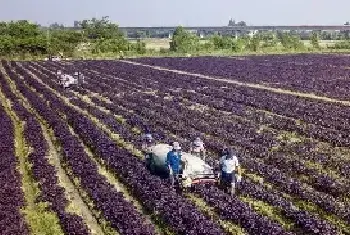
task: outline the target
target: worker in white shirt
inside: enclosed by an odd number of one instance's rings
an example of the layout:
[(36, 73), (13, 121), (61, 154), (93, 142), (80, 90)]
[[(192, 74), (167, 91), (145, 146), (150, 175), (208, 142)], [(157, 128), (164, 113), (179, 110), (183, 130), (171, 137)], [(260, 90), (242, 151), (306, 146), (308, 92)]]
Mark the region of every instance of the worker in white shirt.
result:
[(236, 190), (236, 182), (240, 182), (241, 180), (241, 171), (237, 156), (236, 155), (231, 149), (226, 150), (228, 151), (224, 151), (228, 154), (223, 155), (220, 160), (221, 178), (222, 183), (226, 186), (230, 186), (231, 184), (231, 195), (235, 194)]
[(205, 160), (205, 149), (203, 141), (198, 137), (197, 137), (191, 145), (191, 154), (197, 156), (197, 157), (201, 157), (203, 160), (204, 162)]

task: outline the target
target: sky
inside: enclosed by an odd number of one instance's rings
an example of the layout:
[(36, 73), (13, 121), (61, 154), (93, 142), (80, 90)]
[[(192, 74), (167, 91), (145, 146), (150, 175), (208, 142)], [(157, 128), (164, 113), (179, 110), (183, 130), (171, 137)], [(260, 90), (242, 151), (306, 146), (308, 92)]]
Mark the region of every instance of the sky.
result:
[(350, 20), (350, 13), (349, 15), (350, 4), (350, 0), (337, 0), (333, 1), (325, 0), (170, 0), (68, 0), (0, 0), (0, 21), (18, 20), (23, 19), (38, 23), (42, 25), (48, 25), (56, 22), (66, 25), (73, 25), (74, 20), (90, 19), (94, 17), (100, 18), (107, 15), (111, 21), (125, 27), (132, 26), (175, 26), (179, 25), (188, 26), (226, 26), (231, 16), (236, 22), (243, 20), (249, 25), (340, 25)]

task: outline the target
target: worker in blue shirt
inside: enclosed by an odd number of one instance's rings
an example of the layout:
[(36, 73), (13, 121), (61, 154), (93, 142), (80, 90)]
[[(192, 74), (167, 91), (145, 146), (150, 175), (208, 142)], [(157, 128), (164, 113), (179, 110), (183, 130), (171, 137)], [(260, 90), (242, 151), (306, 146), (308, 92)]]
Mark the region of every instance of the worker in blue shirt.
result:
[(167, 157), (166, 163), (168, 167), (169, 172), (169, 176), (171, 181), (172, 186), (174, 186), (175, 180), (178, 180), (178, 178), (181, 168), (181, 148), (178, 142), (174, 142), (172, 148), (172, 150), (168, 152)]

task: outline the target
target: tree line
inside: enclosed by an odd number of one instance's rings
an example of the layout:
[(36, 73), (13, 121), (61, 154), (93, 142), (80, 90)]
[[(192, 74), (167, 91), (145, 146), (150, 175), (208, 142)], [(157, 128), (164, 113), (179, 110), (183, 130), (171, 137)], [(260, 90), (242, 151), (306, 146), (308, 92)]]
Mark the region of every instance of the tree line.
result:
[[(146, 44), (139, 39), (135, 42), (129, 42), (122, 33), (117, 24), (111, 23), (108, 17), (103, 17), (100, 19), (93, 18), (89, 20), (76, 21), (74, 24), (80, 28), (80, 30), (64, 27), (63, 25), (55, 24), (46, 29), (42, 29), (39, 25), (24, 20), (7, 22), (0, 22), (0, 56), (10, 58), (16, 57), (25, 58), (29, 55), (38, 57), (61, 54), (68, 57), (76, 57), (85, 53), (98, 55), (106, 53), (123, 54), (143, 54), (147, 53)], [(200, 39), (197, 35), (187, 32), (183, 27), (179, 26), (175, 31), (171, 41), (169, 50), (165, 49), (160, 52), (170, 53), (194, 53), (209, 52), (223, 50), (242, 53), (250, 51), (255, 52), (263, 51), (267, 49), (275, 50), (278, 47), (286, 51), (301, 51), (306, 49), (304, 44), (299, 36), (286, 33), (261, 33), (250, 36), (249, 35), (236, 37), (230, 36), (215, 35), (205, 40)], [(313, 33), (310, 38), (311, 50), (320, 50), (320, 45), (319, 41), (320, 35)], [(345, 40), (335, 44), (333, 47), (339, 49), (350, 49), (350, 45), (349, 41)]]
[(0, 56), (5, 57), (12, 57), (16, 56), (25, 57), (26, 55), (37, 56), (63, 54), (69, 57), (80, 51), (88, 50), (92, 53), (104, 53), (108, 52), (117, 53), (121, 51), (131, 51), (137, 53), (144, 53), (146, 49), (144, 43), (139, 40), (135, 43), (131, 43), (127, 40), (119, 29), (117, 24), (111, 23), (106, 16), (101, 19), (94, 18), (90, 20), (85, 20), (78, 22), (81, 30), (72, 29), (61, 25), (55, 24), (44, 30), (38, 25), (25, 20), (5, 22), (0, 22)]
[[(305, 43), (301, 40), (299, 36), (288, 33), (277, 33), (275, 34), (270, 32), (254, 34), (253, 36), (247, 35), (237, 37), (229, 35), (225, 36), (219, 35), (215, 35), (209, 38), (205, 43), (201, 43), (198, 37), (188, 32), (182, 27), (178, 27), (174, 32), (170, 50), (180, 52), (196, 52), (205, 50), (209, 51), (220, 50), (230, 50), (233, 52), (248, 52), (246, 51), (257, 52), (266, 49), (275, 49), (279, 46), (286, 51), (299, 51), (306, 50)], [(312, 51), (320, 49), (320, 36), (316, 33), (314, 33), (309, 37)]]

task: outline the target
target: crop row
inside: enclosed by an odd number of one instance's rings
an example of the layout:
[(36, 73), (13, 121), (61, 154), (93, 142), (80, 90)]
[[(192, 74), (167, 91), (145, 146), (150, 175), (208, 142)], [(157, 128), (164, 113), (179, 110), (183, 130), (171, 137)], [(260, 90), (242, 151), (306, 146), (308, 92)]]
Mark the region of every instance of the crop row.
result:
[(43, 135), (41, 127), (35, 116), (25, 108), (11, 90), (5, 79), (0, 76), (0, 87), (5, 96), (10, 99), (11, 103), (16, 115), (25, 123), (23, 131), (26, 142), (31, 148), (28, 158), (31, 165), (31, 174), (34, 180), (38, 183), (40, 194), (37, 199), (37, 202), (44, 202), (48, 203), (48, 208), (56, 212), (62, 226), (64, 232), (68, 234), (85, 235), (89, 234), (87, 226), (84, 223), (81, 217), (75, 214), (65, 212), (65, 210), (68, 205), (68, 201), (65, 197), (64, 190), (58, 183), (57, 172), (54, 166), (49, 163), (48, 158), (48, 145)]
[[(247, 222), (250, 217), (251, 222), (252, 221), (261, 221), (260, 224), (264, 227), (266, 228), (266, 232), (280, 231), (279, 233), (283, 230), (280, 230), (279, 226), (276, 227), (272, 222), (272, 224), (267, 220), (251, 211), (252, 212), (248, 213), (249, 217), (246, 216)], [(260, 228), (250, 228), (251, 232), (254, 232), (254, 235), (256, 232), (260, 232), (257, 230)], [(76, 120), (77, 120), (77, 118), (79, 115), (80, 114), (76, 113), (72, 116), (76, 117), (71, 121)], [(234, 208), (238, 206), (237, 204), (233, 204), (232, 203), (231, 208)], [(74, 110), (70, 110), (70, 112), (66, 112), (70, 114), (74, 113)], [(95, 144), (91, 141), (91, 142), (88, 143), (91, 145)], [(247, 212), (251, 209), (247, 208), (246, 208)], [(247, 226), (248, 225), (246, 221), (245, 226)], [(84, 128), (85, 130), (88, 128)], [(99, 154), (97, 155), (101, 155), (103, 154)], [(228, 210), (229, 208), (225, 209)]]
[[(154, 90), (158, 89), (172, 95), (176, 99), (173, 99), (173, 103), (180, 101), (179, 97), (183, 97), (197, 103), (199, 98), (201, 104), (231, 112), (236, 115), (243, 112), (243, 114), (251, 111), (247, 109), (247, 100), (254, 104), (263, 103), (265, 96), (255, 97), (252, 99), (248, 97), (244, 97), (244, 93), (251, 93), (248, 89), (238, 94), (244, 98), (239, 101), (233, 102), (229, 100), (223, 103), (223, 101), (228, 98), (223, 96), (215, 97), (217, 93), (220, 93), (220, 89), (216, 89), (215, 93), (201, 94), (203, 93), (202, 89), (198, 89), (194, 92), (185, 90), (187, 84), (194, 83), (199, 85), (202, 79), (195, 79), (192, 77), (181, 77), (184, 79), (180, 80), (181, 76), (175, 76), (174, 79), (167, 79), (169, 75), (163, 77), (163, 73), (157, 74), (146, 68), (143, 72), (143, 68), (139, 69), (134, 66), (129, 67), (124, 65), (119, 66), (118, 64), (112, 68), (112, 71), (116, 71), (117, 76), (124, 78), (128, 76), (142, 81), (144, 77), (149, 77), (147, 86), (151, 87), (152, 81), (157, 85), (151, 88)], [(313, 124), (307, 127), (302, 134), (305, 134), (309, 137), (314, 137), (314, 133), (318, 133), (322, 136), (321, 140), (335, 144), (340, 138), (340, 142), (346, 143), (350, 140), (345, 137), (349, 134), (347, 130), (340, 131), (329, 127), (325, 128)], [(302, 156), (312, 155), (313, 160), (326, 166), (325, 155), (315, 155), (315, 149), (318, 149), (313, 142), (311, 145), (307, 146), (303, 145), (299, 152), (311, 150)], [(332, 163), (340, 172), (344, 177), (348, 177), (350, 169), (348, 165), (348, 161), (343, 162), (342, 164), (338, 161)], [(276, 130), (279, 126), (283, 127), (286, 120), (282, 120), (279, 118), (274, 117), (269, 123), (265, 123), (276, 127)], [(297, 122), (291, 123), (289, 119), (286, 119), (290, 127), (288, 130), (299, 132), (303, 125)], [(266, 101), (265, 103), (273, 107), (280, 104)], [(259, 148), (261, 155), (266, 155), (266, 150), (262, 152)], [(289, 100), (289, 96), (279, 98)], [(127, 73), (128, 70), (133, 70), (132, 74)], [(237, 105), (237, 103), (246, 102), (242, 105)], [(174, 84), (173, 80), (177, 80), (177, 84)], [(168, 89), (169, 86), (174, 87), (174, 89)], [(313, 105), (307, 108), (313, 108)], [(135, 73), (140, 70), (139, 74)], [(157, 78), (155, 82), (153, 78)], [(210, 83), (210, 87), (214, 86)], [(201, 95), (204, 99), (200, 99)], [(221, 117), (219, 113), (217, 117)], [(260, 114), (259, 118), (263, 118)], [(348, 133), (345, 135), (341, 134), (343, 133)], [(266, 143), (270, 143), (267, 139)], [(328, 160), (326, 164), (330, 164)], [(330, 136), (332, 138), (325, 138)], [(162, 84), (162, 88), (159, 84)], [(305, 147), (309, 147), (306, 150)]]
[[(55, 132), (56, 138), (60, 140), (62, 145), (73, 138), (67, 134), (62, 135), (62, 130), (66, 129), (66, 124), (54, 114), (54, 110), (64, 113), (69, 121), (73, 126), (75, 131), (82, 135), (84, 133), (94, 137), (90, 140), (83, 138), (86, 144), (93, 148), (96, 154), (110, 164), (109, 167), (115, 170), (115, 172), (124, 183), (129, 186), (134, 195), (137, 195), (140, 200), (147, 209), (159, 212), (164, 221), (171, 225), (174, 230), (180, 234), (223, 234), (220, 228), (213, 222), (198, 211), (193, 204), (178, 196), (175, 191), (170, 189), (158, 178), (148, 174), (142, 163), (138, 163), (137, 158), (129, 153), (120, 148), (112, 141), (92, 123), (90, 123), (88, 117), (73, 115), (72, 110), (66, 105), (51, 93), (45, 92), (44, 87), (36, 86), (36, 90), (45, 95), (45, 97), (50, 103), (51, 109), (45, 106), (38, 96), (33, 93), (29, 99), (31, 103), (48, 122)], [(138, 227), (133, 222), (127, 223), (125, 213), (123, 213), (124, 223), (134, 225), (134, 230), (140, 234), (147, 234), (148, 229), (144, 228), (140, 229), (141, 223), (137, 223)], [(76, 146), (72, 144), (65, 146), (66, 154), (72, 152), (76, 152)], [(29, 96), (31, 92), (22, 84), (21, 92), (26, 96)], [(11, 78), (19, 84), (24, 81), (18, 79), (15, 73)], [(89, 124), (90, 128), (79, 129), (79, 126), (85, 125), (85, 121)], [(33, 81), (28, 74), (22, 73), (28, 81)], [(80, 171), (90, 168), (85, 166)], [(116, 219), (112, 217), (107, 216), (108, 219)], [(95, 202), (100, 199), (97, 196)], [(111, 206), (110, 209), (117, 209)], [(131, 231), (121, 231), (127, 233)], [(118, 203), (117, 199), (114, 203)]]
[[(54, 130), (55, 136), (64, 150), (64, 162), (69, 165), (73, 173), (80, 181), (81, 185), (88, 194), (94, 203), (97, 211), (101, 211), (104, 217), (110, 222), (112, 227), (117, 228), (120, 234), (154, 234), (154, 229), (151, 225), (144, 224), (145, 218), (138, 212), (137, 212), (132, 204), (124, 199), (124, 196), (115, 189), (112, 185), (107, 182), (105, 178), (97, 173), (97, 166), (89, 157), (86, 153), (81, 142), (74, 136), (70, 133), (68, 125), (60, 118), (59, 113), (49, 109), (44, 104), (43, 100), (30, 90), (16, 77), (17, 75), (8, 70), (8, 72), (13, 81), (15, 81), (18, 88), (31, 104), (48, 123), (53, 130)], [(69, 221), (72, 223), (77, 222), (73, 217)], [(126, 217), (124, 213), (128, 215)]]
[(17, 161), (15, 153), (14, 127), (12, 121), (5, 111), (4, 107), (0, 105), (0, 147), (1, 157), (0, 166), (1, 172), (0, 183), (1, 187), (0, 194), (1, 199), (0, 202), (0, 228), (2, 234), (24, 235), (29, 234), (29, 229), (21, 210), (25, 205), (24, 200), (24, 195), (21, 188), (21, 177), (17, 169)]
[[(277, 227), (273, 227), (277, 225), (270, 224), (267, 220), (260, 216), (252, 212), (247, 214), (251, 215), (245, 219), (249, 219), (250, 216), (250, 220), (261, 221), (260, 224), (263, 224), (263, 227), (265, 227), (267, 232), (268, 231), (273, 232), (273, 230), (279, 231), (278, 230), (280, 229)], [(253, 232), (258, 232), (257, 228), (251, 228), (249, 229)], [(233, 208), (235, 207), (233, 206), (238, 206), (234, 204), (230, 206)], [(76, 117), (79, 115), (77, 114), (73, 115)], [(72, 109), (70, 113), (74, 111)], [(250, 210), (248, 207), (246, 210)], [(247, 223), (244, 225), (247, 226)], [(225, 209), (228, 210), (229, 208)]]
[[(161, 112), (164, 112), (164, 110), (157, 110), (160, 111), (157, 113)], [(144, 106), (140, 105), (142, 106), (139, 105), (140, 109), (141, 107), (145, 107), (145, 104)], [(116, 101), (114, 97), (113, 101)], [(123, 101), (125, 98), (124, 96)], [(167, 106), (165, 105), (164, 105), (165, 107)], [(259, 150), (261, 150), (260, 148)], [(135, 103), (136, 103), (136, 102), (135, 101)], [(160, 106), (161, 106), (161, 105), (160, 104)], [(159, 108), (159, 107), (158, 106), (158, 108)]]
[(185, 58), (142, 58), (133, 60), (142, 63), (201, 74), (244, 82), (266, 85), (273, 87), (282, 88), (305, 93), (314, 93), (320, 96), (326, 96), (346, 100), (350, 100), (348, 92), (349, 88), (348, 80), (350, 76), (348, 68), (350, 61), (348, 56), (340, 56), (330, 55), (326, 56), (310, 55), (308, 56), (302, 55), (296, 56), (282, 56), (260, 57), (246, 57), (242, 60), (241, 58), (207, 57)]
[[(152, 72), (152, 70), (146, 69), (147, 73), (133, 66), (128, 66), (124, 68), (124, 64), (116, 64), (111, 72), (118, 75), (118, 79), (106, 79), (102, 76), (96, 76), (100, 79), (91, 79), (88, 84), (82, 86), (88, 88), (104, 96), (111, 96), (110, 87), (113, 87), (113, 93), (118, 96), (122, 95), (131, 91), (134, 91), (145, 85), (145, 91), (156, 91), (160, 89), (164, 91), (158, 84), (166, 85), (167, 80), (161, 80), (162, 76), (157, 76), (157, 82), (153, 79), (157, 74)], [(332, 143), (342, 135), (340, 131), (332, 128), (325, 128), (319, 125), (300, 123), (300, 120), (294, 120), (290, 118), (276, 115), (272, 116), (262, 112), (258, 112), (247, 105), (238, 103), (230, 103), (230, 109), (223, 109), (232, 112), (232, 114), (241, 116), (245, 118), (249, 118), (249, 121), (262, 126), (267, 126), (278, 130), (283, 129), (288, 131), (292, 131), (305, 136), (315, 138)], [(305, 160), (310, 160), (315, 161), (325, 167), (332, 167), (338, 170), (343, 177), (349, 177), (350, 174), (349, 161), (344, 159), (335, 152), (333, 148), (326, 147), (328, 154), (319, 153), (319, 147), (315, 141), (305, 143), (305, 139), (303, 144), (294, 146), (289, 151), (291, 154), (296, 153)], [(226, 108), (226, 106), (222, 107), (217, 107), (223, 99), (215, 99), (211, 96), (205, 96), (201, 99), (201, 90), (196, 90), (196, 93), (184, 90), (179, 90), (178, 86), (182, 84), (176, 84), (173, 90), (168, 90), (167, 93), (159, 92), (156, 95), (163, 98), (172, 94), (172, 103), (181, 102), (185, 105), (194, 105), (198, 102), (212, 108)], [(226, 118), (231, 116), (219, 111), (205, 110), (218, 118)], [(107, 68), (100, 64), (100, 68), (109, 71), (111, 66)], [(347, 138), (342, 138), (342, 142), (348, 142)], [(284, 152), (286, 152), (288, 146), (283, 146)], [(128, 74), (128, 69), (133, 70), (132, 74)], [(80, 87), (77, 91), (84, 92)], [(266, 155), (264, 150), (260, 155)], [(185, 79), (183, 84), (189, 83)], [(243, 126), (249, 125), (245, 121)], [(87, 73), (92, 73), (87, 70), (83, 70)], [(100, 84), (102, 80), (105, 84)], [(102, 74), (106, 75), (106, 71)], [(89, 68), (94, 66), (89, 65)], [(173, 79), (178, 79), (178, 76)], [(83, 69), (78, 67), (77, 69)], [(289, 98), (287, 95), (285, 98)]]
[[(249, 131), (246, 130), (246, 135), (248, 134), (247, 138), (251, 140), (245, 141), (242, 137), (235, 139), (232, 135), (232, 131), (229, 135), (236, 141), (239, 141), (239, 145), (240, 144), (246, 145), (242, 147), (246, 147), (248, 145), (250, 152), (248, 153), (262, 156), (266, 155), (269, 156), (268, 149), (272, 145), (274, 140), (270, 138), (270, 142), (268, 136), (263, 136), (254, 132), (253, 130)], [(318, 189), (326, 191), (334, 192), (334, 196), (340, 193), (335, 190), (345, 190), (345, 192), (348, 190), (345, 184), (345, 187), (335, 187), (332, 185), (337, 185), (329, 177), (320, 175), (322, 176), (318, 177), (314, 183)], [(106, 96), (107, 96), (115, 103), (118, 95), (112, 95), (117, 93), (113, 90), (115, 92), (105, 92)], [(345, 175), (348, 168), (349, 167), (345, 164), (339, 166), (345, 166), (341, 170), (345, 171)], [(268, 145), (266, 146), (262, 148), (258, 143), (262, 141)], [(299, 165), (296, 165), (297, 169), (303, 170), (303, 167), (299, 161)], [(319, 163), (324, 161), (324, 156), (320, 156), (318, 159)], [(276, 161), (276, 158), (283, 157), (283, 154), (273, 158), (270, 162)], [(304, 170), (305, 175), (306, 174), (312, 175), (316, 172), (308, 172)], [(168, 105), (173, 105), (177, 101), (173, 99)], [(224, 138), (228, 138), (227, 134), (220, 137)], [(157, 111), (165, 112), (165, 108), (162, 109)], [(221, 132), (224, 131), (229, 132), (226, 130), (221, 128)], [(141, 106), (139, 105), (140, 108), (148, 106), (147, 105)], [(244, 130), (246, 126), (239, 127)], [(98, 88), (93, 91), (98, 92), (99, 88)], [(151, 102), (156, 102), (153, 100), (147, 99)], [(237, 128), (233, 130), (237, 133)], [(288, 163), (294, 163), (293, 160)], [(167, 105), (163, 105), (163, 107), (167, 107)], [(126, 96), (121, 99), (126, 99)], [(316, 156), (313, 158), (317, 160)], [(133, 69), (134, 72), (137, 69)], [(120, 82), (118, 79), (118, 85)], [(191, 115), (195, 117), (195, 114)], [(251, 144), (249, 147), (249, 141)], [(327, 189), (326, 185), (329, 185)], [(254, 142), (250, 141), (254, 140)], [(162, 107), (157, 107), (160, 108)]]
[[(96, 113), (92, 107), (88, 107), (87, 104), (83, 105), (81, 101), (77, 102), (79, 101), (75, 99), (74, 100), (70, 100), (75, 102), (75, 104), (82, 106), (83, 106), (83, 108), (93, 112), (95, 116), (96, 114), (102, 118), (102, 114), (98, 112)], [(296, 216), (297, 213), (299, 213), (298, 210), (294, 210), (293, 212), (292, 215), (294, 212), (294, 216)], [(303, 217), (306, 220), (301, 220), (300, 218), (300, 221), (310, 221), (311, 219), (308, 220)], [(288, 206), (287, 208), (285, 205), (284, 210), (287, 211)], [(271, 195), (269, 196), (265, 196), (265, 198), (266, 198), (270, 197), (271, 199)], [(308, 216), (307, 213), (303, 216)], [(104, 118), (105, 121), (108, 118)], [(113, 120), (109, 118), (108, 120)], [(294, 219), (297, 218), (299, 217), (295, 217), (294, 218)], [(302, 222), (298, 222), (299, 224)], [(166, 127), (167, 129), (167, 126), (163, 126)], [(289, 204), (284, 204), (287, 205)], [(292, 208), (291, 206), (290, 208)], [(291, 216), (290, 214), (289, 216)], [(325, 232), (324, 230), (323, 232)], [(142, 97), (141, 98), (142, 100)]]
[[(250, 111), (245, 108), (249, 107), (260, 110), (264, 110), (305, 122), (308, 126), (304, 133), (305, 134), (331, 143), (335, 146), (349, 146), (349, 126), (350, 108), (342, 105), (329, 102), (316, 101), (310, 98), (300, 98), (293, 95), (273, 93), (268, 91), (231, 84), (225, 82), (205, 79), (199, 77), (158, 70), (150, 68), (128, 64), (121, 62), (112, 62), (108, 61), (104, 63), (102, 62), (86, 62), (90, 69), (100, 69), (121, 78), (130, 76), (137, 77), (144, 83), (147, 81), (147, 88), (151, 88), (154, 90), (160, 89), (169, 93), (175, 96), (182, 96), (194, 102), (203, 104), (207, 104), (221, 110), (236, 113), (234, 112)], [(298, 132), (303, 131), (304, 127), (299, 127), (300, 123), (296, 122), (292, 129)], [(157, 78), (157, 83), (153, 78)], [(106, 75), (106, 72), (101, 73)]]

